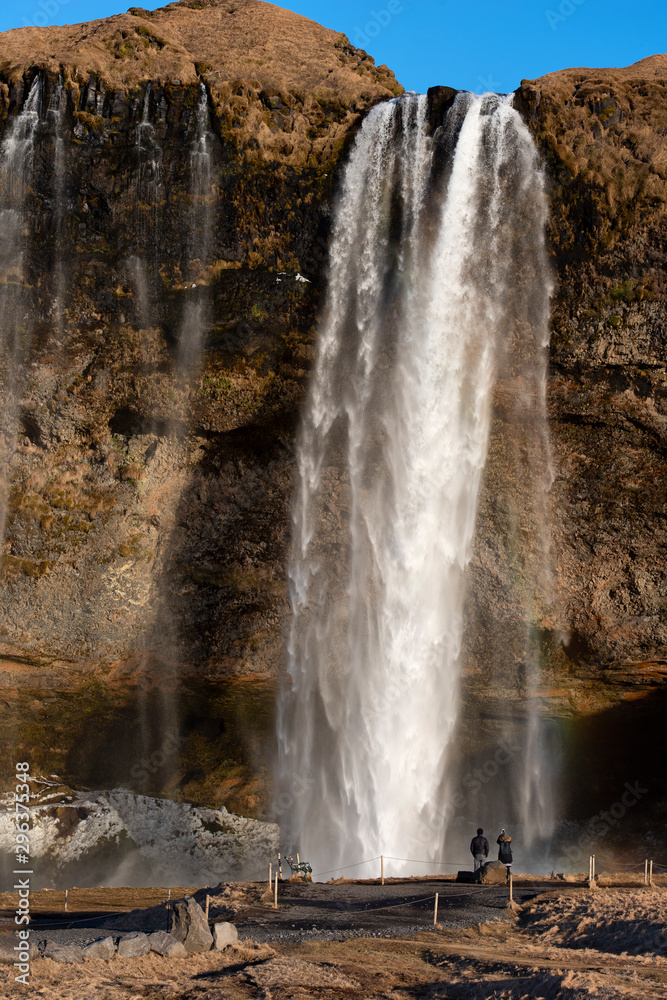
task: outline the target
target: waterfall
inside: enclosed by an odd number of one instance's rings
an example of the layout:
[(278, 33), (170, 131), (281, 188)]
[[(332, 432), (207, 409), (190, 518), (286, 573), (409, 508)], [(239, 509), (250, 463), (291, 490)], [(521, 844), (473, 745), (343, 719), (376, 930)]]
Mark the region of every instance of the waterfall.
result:
[(0, 542), (3, 542), (7, 512), (7, 497), (10, 476), (8, 464), (16, 447), (17, 423), (17, 381), (20, 363), (29, 343), (31, 322), (30, 317), (31, 309), (26, 297), (25, 258), (25, 235), (28, 224), (26, 205), (32, 177), (35, 133), (39, 123), (41, 96), (40, 77), (35, 77), (21, 112), (12, 122), (0, 146), (0, 295), (0, 356), (3, 402), (0, 424)]
[[(384, 854), (397, 858), (441, 859), (453, 813), (451, 780), (452, 741), (458, 717), (464, 601), (480, 489), (494, 413), (496, 383), (520, 368), (530, 420), (546, 421), (533, 383), (541, 377), (542, 402), (550, 286), (544, 253), (546, 198), (532, 139), (508, 97), (459, 95), (433, 139), (427, 134), (427, 98), (410, 95), (372, 109), (362, 125), (344, 173), (333, 225), (326, 313), (319, 333), (318, 355), (299, 434), (289, 582), (293, 614), (288, 643), (287, 677), (278, 702), (279, 796), (274, 805), (286, 845), (324, 872)], [(525, 796), (530, 796), (535, 781), (526, 775)]]
[(211, 154), (212, 136), (210, 128), (207, 90), (202, 82), (196, 111), (195, 134), (189, 157), (192, 202), (190, 212), (188, 240), (187, 244), (188, 258), (185, 265), (186, 281), (190, 287), (186, 301), (179, 336), (179, 360), (184, 370), (190, 370), (199, 363), (208, 310), (208, 297), (206, 288), (207, 270), (212, 243), (213, 215), (211, 198), (212, 188), (212, 158)]
[(55, 333), (58, 338), (62, 337), (65, 285), (65, 279), (62, 254), (64, 233), (63, 229), (65, 208), (65, 154), (64, 121), (67, 104), (67, 96), (63, 86), (62, 78), (59, 77), (47, 110), (47, 119), (52, 127), (54, 148), (53, 159), (53, 183), (55, 260), (54, 271), (54, 296), (53, 309)]
[(133, 288), (135, 307), (135, 320), (142, 329), (148, 329), (153, 323), (153, 310), (149, 288), (159, 284), (160, 242), (158, 227), (158, 216), (162, 187), (162, 150), (155, 133), (155, 129), (150, 119), (150, 106), (152, 85), (149, 81), (144, 92), (141, 122), (137, 125), (135, 143), (138, 160), (138, 172), (136, 190), (137, 252), (128, 257), (126, 263), (127, 276)]

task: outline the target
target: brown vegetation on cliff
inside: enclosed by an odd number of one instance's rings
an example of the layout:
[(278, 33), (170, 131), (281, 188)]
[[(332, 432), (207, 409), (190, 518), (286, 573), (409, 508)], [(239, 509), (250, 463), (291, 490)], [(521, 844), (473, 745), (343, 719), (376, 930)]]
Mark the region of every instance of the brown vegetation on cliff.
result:
[(248, 154), (259, 149), (266, 155), (290, 163), (302, 162), (311, 152), (320, 157), (330, 153), (364, 108), (403, 92), (391, 71), (385, 66), (376, 67), (373, 58), (352, 46), (346, 37), (297, 14), (259, 0), (182, 0), (152, 12), (133, 6), (127, 13), (72, 26), (18, 29), (0, 34), (0, 75), (5, 106), (13, 104), (10, 86), (19, 87), (29, 71), (39, 68), (62, 77), (77, 106), (92, 77), (98, 81), (103, 100), (120, 101), (129, 93), (143, 90), (149, 80), (154, 88), (170, 89), (194, 84), (200, 79), (206, 84), (222, 133)]

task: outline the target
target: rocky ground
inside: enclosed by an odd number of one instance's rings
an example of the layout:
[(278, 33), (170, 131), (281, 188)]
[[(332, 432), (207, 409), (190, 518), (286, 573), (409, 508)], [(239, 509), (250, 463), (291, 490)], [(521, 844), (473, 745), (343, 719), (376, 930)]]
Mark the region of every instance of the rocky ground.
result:
[[(501, 899), (465, 910), (453, 924), (447, 918), (434, 929), (427, 913), (418, 926), (390, 938), (370, 936), (371, 926), (350, 936), (324, 934), (319, 916), (311, 939), (259, 941), (245, 940), (222, 951), (169, 960), (153, 954), (134, 959), (91, 960), (66, 967), (43, 957), (32, 960), (30, 994), (50, 1000), (137, 998), (193, 1000), (199, 996), (217, 1000), (329, 998), (352, 994), (406, 1000), (418, 997), (487, 1000), (519, 1000), (526, 997), (541, 997), (545, 1000), (609, 1000), (667, 996), (667, 941), (664, 930), (667, 913), (664, 889), (599, 889), (566, 888), (544, 893), (524, 902), (518, 913), (505, 910)], [(13, 983), (5, 966), (0, 971), (0, 983), (20, 995), (29, 991)], [(337, 902), (357, 887), (305, 887), (305, 891), (338, 891)], [(239, 906), (247, 889), (228, 891), (228, 903)], [(280, 907), (287, 908), (286, 898), (295, 888), (287, 884)], [(243, 922), (243, 908), (236, 911), (239, 929)], [(391, 896), (399, 887), (384, 886)], [(378, 903), (379, 887), (370, 890)]]

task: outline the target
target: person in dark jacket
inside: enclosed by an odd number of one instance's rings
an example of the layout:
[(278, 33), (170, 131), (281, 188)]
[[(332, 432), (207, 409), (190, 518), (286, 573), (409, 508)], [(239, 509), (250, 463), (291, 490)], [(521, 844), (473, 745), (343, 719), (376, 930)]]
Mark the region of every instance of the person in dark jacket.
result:
[(497, 841), (499, 847), (498, 860), (507, 866), (508, 880), (513, 861), (513, 857), (511, 847), (511, 838), (506, 833), (505, 829), (502, 829)]
[(489, 845), (487, 840), (483, 835), (483, 829), (478, 827), (477, 834), (471, 841), (470, 850), (474, 860), (474, 871), (476, 871), (484, 865), (488, 856), (489, 850)]

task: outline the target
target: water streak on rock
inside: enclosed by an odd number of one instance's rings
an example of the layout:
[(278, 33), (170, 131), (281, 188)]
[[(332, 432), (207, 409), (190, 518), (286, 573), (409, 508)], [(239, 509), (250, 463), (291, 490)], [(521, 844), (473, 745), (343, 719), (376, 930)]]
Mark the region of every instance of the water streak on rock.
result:
[(65, 287), (65, 277), (63, 257), (64, 219), (66, 208), (65, 198), (66, 178), (65, 153), (65, 117), (67, 105), (67, 95), (64, 89), (62, 79), (59, 77), (47, 110), (47, 121), (53, 132), (53, 233), (55, 249), (53, 318), (56, 337), (60, 338), (63, 333), (63, 318)]
[(201, 84), (195, 124), (196, 130), (189, 157), (191, 188), (190, 230), (188, 236), (188, 259), (186, 263), (186, 281), (190, 284), (179, 335), (179, 362), (187, 372), (199, 367), (204, 333), (208, 319), (209, 299), (207, 292), (207, 269), (212, 243), (213, 212), (212, 207), (212, 135), (210, 127), (208, 97), (205, 87)]
[(0, 147), (0, 361), (2, 368), (2, 403), (0, 421), (0, 544), (4, 540), (9, 482), (9, 462), (15, 450), (17, 430), (17, 381), (22, 358), (29, 345), (33, 312), (25, 282), (26, 231), (28, 224), (26, 202), (31, 186), (35, 134), (39, 123), (42, 91), (40, 80), (36, 75), (20, 114), (13, 121)]

